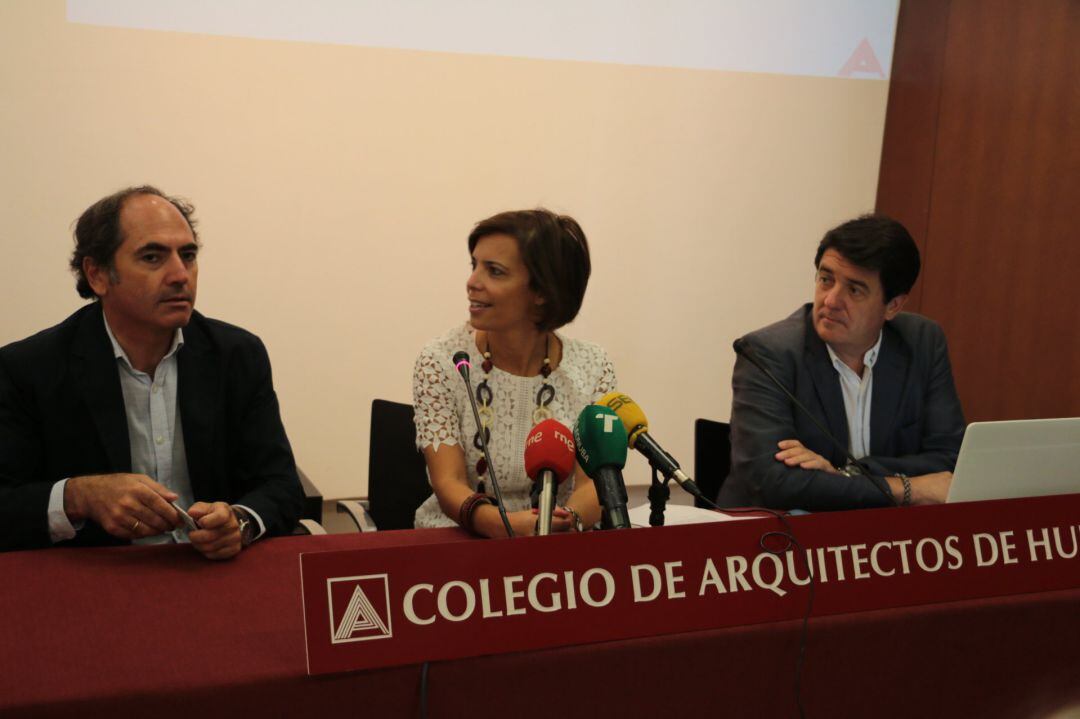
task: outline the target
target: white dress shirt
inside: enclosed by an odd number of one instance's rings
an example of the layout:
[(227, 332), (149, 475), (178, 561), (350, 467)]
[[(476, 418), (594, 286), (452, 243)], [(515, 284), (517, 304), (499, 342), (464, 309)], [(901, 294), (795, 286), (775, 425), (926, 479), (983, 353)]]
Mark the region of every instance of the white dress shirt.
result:
[(883, 334), (879, 333), (878, 341), (864, 354), (864, 369), (861, 377), (842, 361), (830, 346), (826, 345), (830, 357), (839, 377), (848, 425), (849, 443), (849, 450), (855, 458), (860, 459), (870, 454), (870, 424), (873, 376), (873, 367), (878, 357)]

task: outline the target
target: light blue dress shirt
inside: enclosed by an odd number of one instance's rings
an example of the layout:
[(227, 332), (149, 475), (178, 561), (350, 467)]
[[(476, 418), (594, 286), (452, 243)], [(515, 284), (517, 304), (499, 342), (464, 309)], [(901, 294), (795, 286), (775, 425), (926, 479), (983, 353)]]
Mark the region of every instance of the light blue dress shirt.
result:
[[(179, 495), (177, 502), (183, 508), (189, 508), (194, 502), (187, 464), (181, 417), (177, 405), (178, 368), (176, 354), (184, 343), (182, 330), (178, 328), (169, 350), (155, 369), (153, 376), (135, 369), (105, 320), (104, 325), (116, 358), (126, 415), (131, 454), (131, 472), (137, 474), (144, 474)], [(66, 478), (52, 487), (48, 513), (50, 533), (53, 543), (72, 538), (81, 527), (72, 525), (64, 511), (63, 496)], [(186, 529), (180, 528), (167, 533), (134, 540), (138, 544), (153, 544), (188, 541)], [(266, 531), (260, 516), (245, 506), (257, 523), (256, 536), (260, 536)]]
[(864, 354), (864, 369), (861, 377), (842, 361), (827, 343), (826, 346), (833, 365), (839, 376), (849, 433), (849, 450), (855, 458), (860, 459), (870, 454), (870, 426), (873, 374), (873, 367), (878, 357), (883, 335), (879, 332), (878, 341)]

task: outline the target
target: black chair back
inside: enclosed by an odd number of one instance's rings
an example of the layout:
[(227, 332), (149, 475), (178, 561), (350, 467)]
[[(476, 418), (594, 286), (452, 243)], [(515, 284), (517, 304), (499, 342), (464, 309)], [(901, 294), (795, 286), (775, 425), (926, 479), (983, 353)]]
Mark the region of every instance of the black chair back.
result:
[(297, 465), (297, 473), (300, 480), (304, 496), (303, 507), (301, 517), (303, 519), (309, 519), (318, 523), (322, 523), (323, 507), (323, 498), (320, 491), (301, 468)]
[[(704, 419), (697, 419), (695, 423), (694, 466), (694, 479), (704, 495), (715, 502), (723, 483), (730, 471), (730, 424)], [(705, 508), (710, 506), (695, 497), (695, 506)]]
[(426, 474), (425, 460), (416, 448), (412, 405), (378, 399), (372, 401), (368, 473), (370, 513), (378, 530), (413, 529), (415, 511), (432, 493)]

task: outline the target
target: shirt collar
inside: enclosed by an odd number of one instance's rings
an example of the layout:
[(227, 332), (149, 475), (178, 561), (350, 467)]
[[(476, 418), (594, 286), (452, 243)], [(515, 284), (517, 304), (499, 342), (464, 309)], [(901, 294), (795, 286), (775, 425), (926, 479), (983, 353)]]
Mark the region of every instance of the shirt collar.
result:
[[(883, 330), (879, 332), (879, 336), (876, 342), (864, 355), (864, 365), (872, 369), (878, 357), (883, 337)], [(834, 367), (840, 370), (840, 366), (847, 367), (838, 356), (830, 345), (826, 342), (826, 347)]]
[[(107, 335), (112, 345), (115, 358), (121, 360), (130, 368), (134, 369), (126, 353), (116, 339), (106, 318), (104, 312), (102, 312), (104, 322)], [(184, 343), (182, 328), (177, 328), (171, 345), (169, 350), (162, 359), (162, 362), (174, 355)]]

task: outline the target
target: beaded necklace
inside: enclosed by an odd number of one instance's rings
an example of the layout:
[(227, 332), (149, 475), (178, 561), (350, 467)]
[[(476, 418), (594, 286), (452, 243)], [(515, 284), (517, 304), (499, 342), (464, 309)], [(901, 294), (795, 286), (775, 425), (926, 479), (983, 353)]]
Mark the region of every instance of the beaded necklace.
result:
[[(481, 425), (474, 434), (473, 445), (479, 451), (483, 451), (480, 432), (484, 432), (484, 443), (490, 444), (494, 413), (492, 407), (493, 393), (488, 383), (491, 373), (494, 368), (489, 340), (485, 338), (484, 360), (481, 365), (484, 374), (481, 382), (476, 386), (475, 395)], [(547, 381), (552, 371), (550, 356), (550, 332), (545, 339), (545, 354), (540, 371), (542, 380), (535, 399), (535, 408), (532, 415), (534, 425), (552, 416), (549, 406), (555, 396), (555, 388)], [(478, 480), (477, 493), (485, 494), (486, 478), (488, 466), (485, 456), (481, 456), (476, 465)]]

